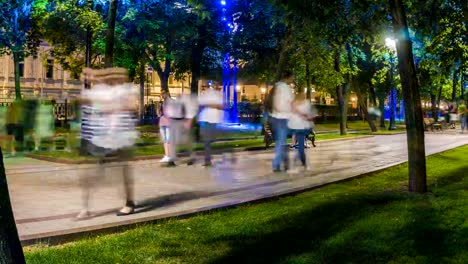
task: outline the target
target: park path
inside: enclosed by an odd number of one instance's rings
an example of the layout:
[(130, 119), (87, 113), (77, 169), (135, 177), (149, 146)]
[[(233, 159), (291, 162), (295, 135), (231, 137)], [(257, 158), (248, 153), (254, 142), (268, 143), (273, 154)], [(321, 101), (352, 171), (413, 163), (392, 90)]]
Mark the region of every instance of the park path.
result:
[[(207, 169), (198, 164), (191, 166), (181, 165), (175, 168), (163, 168), (154, 160), (131, 162), (135, 177), (135, 189), (137, 205), (137, 213), (123, 217), (117, 217), (114, 212), (123, 204), (120, 170), (119, 164), (111, 164), (100, 180), (93, 188), (91, 210), (95, 216), (91, 219), (80, 221), (73, 220), (81, 207), (79, 177), (82, 173), (93, 173), (96, 168), (92, 165), (66, 165), (28, 159), (14, 159), (6, 161), (6, 168), (13, 208), (21, 240), (25, 243), (45, 242), (72, 234), (123, 226), (169, 217), (187, 215), (194, 213), (305, 190), (386, 168), (407, 161), (406, 134), (376, 136), (338, 141), (327, 141), (319, 142), (317, 148), (307, 149), (310, 172), (271, 174), (271, 160), (274, 155), (270, 152), (238, 152), (239, 161), (234, 165), (219, 162), (212, 168)], [(427, 133), (426, 138), (426, 151), (428, 155), (468, 144), (468, 135), (453, 134)]]

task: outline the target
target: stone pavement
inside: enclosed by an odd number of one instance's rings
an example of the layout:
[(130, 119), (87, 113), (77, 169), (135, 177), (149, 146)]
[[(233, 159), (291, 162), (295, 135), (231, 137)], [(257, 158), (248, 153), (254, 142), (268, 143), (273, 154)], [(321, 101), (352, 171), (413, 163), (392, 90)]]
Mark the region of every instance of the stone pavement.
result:
[[(135, 189), (137, 209), (135, 214), (123, 217), (117, 217), (114, 212), (123, 205), (121, 176), (119, 164), (110, 164), (105, 176), (100, 177), (100, 181), (93, 187), (91, 207), (94, 217), (88, 220), (76, 221), (74, 218), (81, 208), (81, 191), (78, 181), (79, 175), (96, 171), (94, 165), (70, 165), (50, 163), (25, 158), (21, 160), (14, 158), (6, 161), (6, 166), (12, 204), (19, 233), (23, 243), (48, 242), (49, 238), (66, 237), (67, 235), (139, 223), (168, 217), (188, 215), (198, 212), (296, 192), (335, 182), (395, 165), (407, 161), (406, 134), (397, 134), (362, 138), (343, 141), (327, 141), (319, 142), (317, 148), (307, 149), (310, 171), (298, 173), (285, 173), (275, 174), (271, 173), (272, 152), (238, 152), (239, 161), (234, 165), (219, 162), (212, 168), (204, 168), (199, 164), (190, 167), (183, 165), (173, 168), (162, 168), (157, 161), (151, 160), (131, 162), (135, 177)], [(468, 144), (468, 134), (433, 134), (426, 134), (426, 151), (427, 155)]]

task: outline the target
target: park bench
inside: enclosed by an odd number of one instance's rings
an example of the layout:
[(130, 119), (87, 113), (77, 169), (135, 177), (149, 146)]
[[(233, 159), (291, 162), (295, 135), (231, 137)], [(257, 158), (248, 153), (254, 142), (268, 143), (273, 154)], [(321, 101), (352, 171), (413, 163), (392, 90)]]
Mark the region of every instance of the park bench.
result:
[(442, 130), (442, 124), (439, 122), (437, 122), (433, 119), (435, 118), (424, 118), (424, 127), (425, 131), (429, 131), (430, 128), (430, 131), (438, 130)]

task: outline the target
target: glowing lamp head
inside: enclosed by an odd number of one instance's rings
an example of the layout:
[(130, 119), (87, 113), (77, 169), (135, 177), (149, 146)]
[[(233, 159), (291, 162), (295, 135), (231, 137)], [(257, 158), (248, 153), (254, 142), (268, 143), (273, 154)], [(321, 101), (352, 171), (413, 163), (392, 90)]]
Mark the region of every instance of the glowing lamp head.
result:
[(396, 50), (396, 40), (392, 38), (386, 38), (385, 40), (385, 44), (388, 48), (392, 50)]

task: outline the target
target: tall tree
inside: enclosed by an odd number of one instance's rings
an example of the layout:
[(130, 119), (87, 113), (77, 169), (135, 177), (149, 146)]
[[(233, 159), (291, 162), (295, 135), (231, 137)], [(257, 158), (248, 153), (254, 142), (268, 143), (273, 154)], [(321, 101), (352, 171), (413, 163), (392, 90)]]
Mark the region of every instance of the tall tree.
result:
[(20, 242), (12, 209), (10, 199), (8, 188), (7, 180), (3, 160), (3, 155), (0, 147), (0, 217), (1, 221), (0, 230), (0, 263), (11, 264), (19, 264), (26, 263), (24, 257), (22, 247)]
[(32, 0), (9, 0), (0, 2), (0, 55), (5, 54), (12, 55), (14, 63), (15, 96), (17, 101), (21, 99), (20, 76), (20, 62), (27, 56), (35, 51), (40, 41), (34, 26), (34, 22), (32, 19), (32, 14), (35, 2)]
[(104, 40), (105, 24), (101, 14), (103, 7), (99, 1), (88, 0), (84, 1), (64, 0), (55, 1), (49, 0), (40, 8), (36, 9), (34, 15), (40, 26), (41, 37), (51, 45), (51, 53), (56, 61), (66, 70), (77, 76), (82, 72), (83, 67), (101, 66), (101, 58), (102, 56), (101, 47)]
[(105, 67), (111, 67), (113, 66), (114, 56), (115, 30), (117, 11), (118, 4), (118, 0), (110, 0), (109, 3), (108, 21), (106, 38), (105, 47)]
[(426, 164), (423, 120), (418, 81), (416, 70), (413, 58), (412, 45), (407, 24), (406, 13), (402, 0), (389, 0), (392, 19), (395, 34), (398, 40), (397, 43), (398, 65), (403, 91), (403, 95), (405, 106), (405, 117), (407, 133), (408, 158), (409, 174), (409, 191), (423, 193), (427, 191), (426, 180)]

